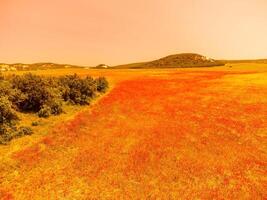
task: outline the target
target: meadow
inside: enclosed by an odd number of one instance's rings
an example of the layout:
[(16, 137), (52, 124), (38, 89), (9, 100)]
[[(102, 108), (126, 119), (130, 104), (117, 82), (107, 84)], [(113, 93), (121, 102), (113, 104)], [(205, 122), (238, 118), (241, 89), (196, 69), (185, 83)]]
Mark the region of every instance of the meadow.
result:
[[(12, 140), (9, 145), (0, 146), (0, 199), (159, 199), (267, 199), (267, 193), (267, 153), (267, 64), (237, 63), (220, 67), (176, 69), (97, 69), (60, 69), (31, 71), (35, 74), (49, 76), (58, 76), (76, 73), (82, 77), (89, 75), (93, 77), (105, 76), (111, 85), (106, 94), (87, 107), (68, 107), (68, 113), (44, 119), (42, 126), (34, 127), (35, 134)], [(36, 116), (28, 115), (23, 118), (26, 123), (30, 123)], [(20, 75), (25, 72), (15, 72)]]

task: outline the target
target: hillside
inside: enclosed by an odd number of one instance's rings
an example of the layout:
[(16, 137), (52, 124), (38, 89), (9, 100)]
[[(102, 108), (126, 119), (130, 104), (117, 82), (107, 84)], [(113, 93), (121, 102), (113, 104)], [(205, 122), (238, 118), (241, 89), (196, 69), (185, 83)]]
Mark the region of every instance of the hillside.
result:
[(206, 57), (198, 54), (190, 53), (184, 53), (182, 54), (178, 54), (172, 55), (156, 60), (148, 62), (129, 64), (116, 66), (113, 68), (133, 68), (131, 69), (140, 68), (172, 68), (193, 67), (204, 67), (215, 66), (224, 65), (222, 62), (212, 59)]

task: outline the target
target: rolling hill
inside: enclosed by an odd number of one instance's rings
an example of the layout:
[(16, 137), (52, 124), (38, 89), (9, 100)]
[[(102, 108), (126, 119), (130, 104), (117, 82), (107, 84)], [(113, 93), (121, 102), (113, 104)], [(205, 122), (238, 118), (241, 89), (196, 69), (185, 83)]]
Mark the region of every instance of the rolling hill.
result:
[(173, 68), (194, 67), (207, 67), (224, 65), (224, 63), (213, 59), (211, 59), (201, 55), (192, 53), (185, 53), (181, 54), (176, 54), (161, 58), (160, 59), (148, 62), (137, 63), (129, 64), (124, 65), (114, 66), (114, 68), (129, 68), (133, 69), (142, 68)]

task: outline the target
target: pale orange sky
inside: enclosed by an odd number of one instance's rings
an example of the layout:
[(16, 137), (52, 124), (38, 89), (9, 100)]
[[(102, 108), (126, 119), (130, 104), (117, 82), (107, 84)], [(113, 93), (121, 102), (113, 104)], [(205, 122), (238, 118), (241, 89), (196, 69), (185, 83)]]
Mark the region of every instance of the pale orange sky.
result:
[(170, 54), (186, 52), (195, 52), (214, 58), (240, 59), (245, 58), (267, 58), (267, 0), (0, 0), (0, 62), (12, 63), (17, 62), (31, 63), (36, 62), (51, 62), (87, 65), (94, 65), (104, 63), (111, 65), (151, 60)]

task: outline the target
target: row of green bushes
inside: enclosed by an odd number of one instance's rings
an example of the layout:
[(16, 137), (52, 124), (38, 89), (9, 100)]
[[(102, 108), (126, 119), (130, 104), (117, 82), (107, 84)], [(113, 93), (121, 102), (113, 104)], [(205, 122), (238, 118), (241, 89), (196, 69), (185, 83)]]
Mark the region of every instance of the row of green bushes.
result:
[(103, 76), (95, 79), (89, 76), (82, 78), (75, 74), (54, 78), (56, 77), (48, 77), (40, 76), (29, 73), (21, 76), (15, 75), (4, 77), (0, 75), (0, 143), (5, 143), (11, 140), (12, 138), (23, 135), (31, 134), (31, 131), (27, 130), (27, 128), (23, 127), (19, 129), (15, 126), (18, 119), (17, 112), (30, 112), (35, 113), (40, 117), (48, 117), (51, 115), (60, 115), (63, 111), (63, 107), (64, 102), (67, 103), (82, 105), (86, 105), (90, 104), (91, 100), (95, 98), (97, 94), (106, 92), (108, 86), (108, 82)]

